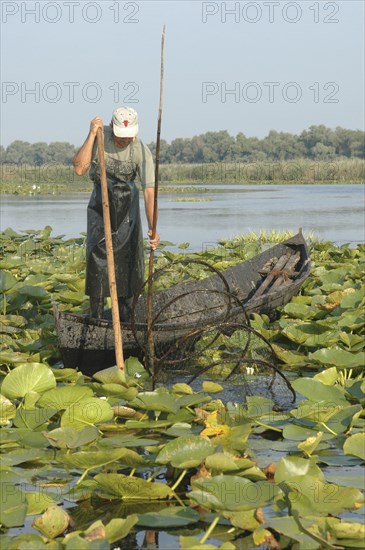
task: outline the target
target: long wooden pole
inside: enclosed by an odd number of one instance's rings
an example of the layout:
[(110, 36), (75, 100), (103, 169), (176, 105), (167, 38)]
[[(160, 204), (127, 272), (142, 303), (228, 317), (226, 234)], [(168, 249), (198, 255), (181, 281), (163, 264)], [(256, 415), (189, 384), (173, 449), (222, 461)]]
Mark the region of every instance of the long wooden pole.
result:
[(122, 337), (119, 312), (117, 289), (115, 271), (110, 214), (107, 182), (104, 155), (104, 146), (102, 129), (100, 127), (97, 132), (97, 138), (99, 162), (101, 178), (102, 202), (106, 250), (108, 276), (112, 310), (112, 315), (115, 343), (115, 351), (117, 367), (124, 372), (124, 363)]
[[(154, 239), (156, 235), (158, 210), (158, 184), (159, 172), (160, 150), (161, 123), (162, 119), (163, 82), (164, 74), (164, 52), (165, 30), (165, 25), (162, 32), (161, 45), (160, 83), (160, 90), (159, 105), (157, 129), (156, 149), (155, 172), (154, 194), (153, 215), (153, 223), (152, 227), (151, 238)], [(154, 374), (154, 346), (152, 328), (152, 280), (154, 256), (154, 250), (150, 249), (149, 266), (149, 278), (148, 289), (147, 312), (148, 334), (147, 340), (148, 342), (148, 368), (152, 375)]]

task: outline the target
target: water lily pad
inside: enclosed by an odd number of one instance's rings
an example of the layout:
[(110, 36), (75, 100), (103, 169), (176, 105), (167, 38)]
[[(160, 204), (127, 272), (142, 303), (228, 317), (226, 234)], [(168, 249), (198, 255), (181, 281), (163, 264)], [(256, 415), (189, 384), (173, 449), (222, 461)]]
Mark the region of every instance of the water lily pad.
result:
[(97, 424), (111, 420), (114, 415), (112, 407), (104, 400), (92, 397), (85, 398), (72, 405), (67, 407), (61, 418), (61, 427), (71, 427), (77, 430), (82, 430), (85, 426)]
[(138, 516), (136, 514), (130, 515), (126, 519), (119, 518), (115, 518), (110, 521), (105, 527), (105, 536), (109, 543), (111, 544), (117, 541), (126, 537), (130, 532), (138, 520)]
[(293, 477), (304, 476), (310, 476), (318, 479), (324, 481), (324, 475), (316, 463), (314, 459), (306, 459), (299, 457), (294, 457), (288, 456), (280, 459), (277, 466), (274, 479), (278, 484), (284, 481), (289, 480)]
[(161, 483), (152, 482), (148, 482), (144, 479), (121, 475), (123, 474), (97, 474), (94, 479), (98, 482), (100, 488), (98, 492), (103, 496), (118, 498), (125, 500), (152, 500), (165, 499), (173, 495), (173, 493), (169, 487)]
[(345, 454), (355, 456), (365, 460), (365, 433), (359, 433), (351, 436), (345, 441), (343, 449)]
[(254, 483), (245, 478), (231, 475), (221, 475), (208, 478), (200, 478), (193, 483), (193, 491), (187, 494), (189, 497), (205, 508), (214, 510), (239, 511), (255, 509), (268, 503), (278, 494), (279, 490), (276, 486), (265, 481), (259, 481)]
[(44, 432), (43, 434), (52, 446), (65, 449), (66, 448), (74, 449), (90, 443), (98, 438), (99, 432), (97, 428), (93, 426), (86, 426), (80, 432), (70, 427), (57, 428), (49, 432)]
[(343, 392), (339, 387), (324, 385), (321, 381), (309, 378), (300, 378), (293, 381), (292, 385), (296, 391), (300, 393), (308, 399), (314, 401), (332, 403), (335, 405), (347, 405), (347, 402)]
[(24, 525), (27, 507), (27, 501), (24, 492), (17, 488), (13, 483), (2, 481), (0, 484), (0, 495), (1, 499), (0, 516), (0, 522), (2, 526), (10, 528)]
[(125, 374), (117, 366), (113, 366), (106, 369), (104, 369), (93, 374), (93, 378), (98, 381), (104, 384), (117, 384), (124, 385), (126, 381)]
[(57, 412), (57, 410), (48, 408), (42, 408), (36, 407), (33, 409), (28, 410), (24, 410), (22, 407), (18, 407), (14, 421), (14, 425), (18, 428), (24, 428), (30, 430), (47, 429), (49, 419), (53, 417)]
[(141, 514), (138, 517), (138, 525), (141, 525), (145, 527), (168, 529), (174, 527), (183, 527), (198, 522), (200, 518), (199, 514), (195, 510), (185, 507), (176, 506), (172, 507), (166, 508), (160, 511)]
[(0, 273), (0, 293), (2, 293), (6, 292), (15, 286), (17, 282), (17, 280), (10, 272), (1, 270)]
[(170, 463), (173, 467), (185, 469), (199, 466), (204, 459), (209, 455), (214, 453), (215, 448), (207, 437), (193, 436), (182, 436), (166, 444), (156, 458), (156, 462), (162, 464)]
[(32, 526), (43, 534), (47, 537), (53, 539), (60, 535), (66, 530), (68, 526), (70, 521), (70, 517), (66, 511), (59, 507), (55, 505), (49, 507), (43, 515), (34, 519)]
[(7, 425), (11, 419), (15, 417), (16, 413), (16, 406), (9, 400), (7, 398), (0, 394), (0, 425), (3, 426)]
[(133, 467), (145, 464), (145, 459), (132, 450), (124, 448), (120, 449), (116, 449), (99, 451), (82, 451), (71, 454), (65, 454), (61, 459), (67, 466), (89, 471), (90, 470), (104, 466), (113, 462), (120, 461), (124, 464)]
[(1, 455), (1, 463), (4, 465), (10, 465), (14, 466), (28, 462), (38, 461), (46, 457), (46, 450), (32, 449), (19, 449), (7, 452), (6, 455)]
[(27, 550), (61, 550), (58, 545), (59, 544), (55, 542), (56, 546), (52, 547), (52, 543), (47, 546), (43, 540), (44, 540), (41, 536), (32, 534), (24, 534), (14, 537), (7, 537), (1, 536), (0, 541), (1, 546), (2, 550), (12, 550), (16, 549)]
[(59, 386), (44, 393), (38, 403), (39, 407), (51, 407), (57, 410), (63, 410), (86, 398), (94, 396), (91, 389), (85, 386), (67, 386), (61, 387)]
[(27, 508), (27, 515), (35, 515), (40, 514), (47, 510), (51, 506), (57, 504), (55, 503), (61, 499), (57, 494), (53, 494), (45, 488), (39, 488), (38, 492), (27, 492), (25, 493), (28, 505)]
[(190, 395), (194, 393), (192, 389), (188, 384), (184, 383), (177, 383), (173, 385), (172, 389), (174, 393), (181, 394), (190, 394)]
[(272, 345), (274, 351), (276, 355), (282, 362), (291, 366), (296, 366), (303, 365), (305, 361), (305, 357), (300, 353), (284, 348), (275, 344)]
[(2, 394), (11, 399), (23, 397), (29, 392), (33, 391), (40, 394), (56, 386), (56, 380), (51, 370), (46, 365), (39, 363), (28, 363), (20, 365), (9, 373), (8, 373), (3, 382), (2, 387)]
[(288, 303), (283, 309), (284, 312), (295, 319), (311, 319), (315, 317), (318, 312), (314, 309), (307, 305), (303, 304)]
[(202, 385), (203, 391), (209, 393), (217, 393), (223, 390), (223, 388), (220, 384), (210, 381), (204, 381)]
[(155, 411), (168, 412), (176, 413), (180, 408), (174, 396), (168, 393), (158, 390), (153, 391), (145, 392), (140, 392), (134, 401), (130, 402), (132, 406), (137, 406), (143, 409)]
[[(297, 548), (300, 548), (311, 550), (317, 550), (319, 547), (318, 543), (309, 535), (303, 532), (293, 517), (278, 517), (276, 518), (270, 518), (265, 522), (264, 526), (271, 529), (296, 541), (301, 545)], [(312, 521), (301, 518), (301, 522), (304, 527), (309, 530), (313, 523)]]
[(304, 455), (311, 456), (315, 450), (318, 446), (323, 436), (323, 432), (318, 432), (317, 436), (307, 438), (305, 441), (298, 444), (298, 448), (306, 454)]
[(323, 364), (333, 366), (333, 365), (339, 368), (351, 368), (360, 367), (365, 364), (365, 352), (352, 353), (338, 348), (323, 348), (318, 350), (313, 353), (309, 353), (308, 359)]
[(130, 434), (126, 435), (120, 435), (111, 437), (103, 438), (99, 443), (99, 447), (103, 448), (118, 447), (143, 447), (148, 446), (159, 445), (160, 441), (157, 439), (147, 438), (143, 438)]
[(332, 367), (327, 369), (326, 369), (321, 372), (316, 374), (313, 378), (313, 379), (318, 380), (323, 383), (330, 386), (334, 385), (338, 378), (338, 371), (336, 367)]
[(341, 487), (339, 485), (327, 483), (322, 481), (316, 476), (307, 475), (294, 477), (280, 483), (280, 487), (286, 492), (292, 508), (301, 516), (321, 516), (330, 514), (337, 515), (346, 510), (350, 510), (361, 506), (364, 500), (361, 491), (355, 488)]
[(189, 536), (180, 536), (179, 539), (180, 548), (183, 550), (217, 550), (217, 547), (211, 544), (201, 544), (200, 539), (195, 537)]
[(339, 541), (341, 544), (341, 539), (352, 539), (359, 540), (364, 542), (365, 538), (365, 524), (361, 523), (343, 521), (334, 523), (330, 527), (330, 531)]

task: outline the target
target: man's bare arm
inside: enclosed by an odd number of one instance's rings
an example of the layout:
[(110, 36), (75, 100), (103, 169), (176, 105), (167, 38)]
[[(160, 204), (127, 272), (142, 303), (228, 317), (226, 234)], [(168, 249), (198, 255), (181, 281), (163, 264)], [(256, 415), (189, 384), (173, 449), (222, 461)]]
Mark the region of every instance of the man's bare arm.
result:
[(150, 245), (152, 249), (156, 249), (160, 240), (160, 236), (156, 233), (155, 238), (151, 239), (152, 234), (153, 222), (154, 198), (154, 188), (144, 188), (144, 196), (146, 216), (148, 224), (149, 231), (148, 232)]
[(97, 134), (98, 128), (103, 128), (103, 122), (100, 117), (96, 117), (91, 121), (89, 133), (84, 143), (78, 152), (73, 159), (73, 164), (74, 170), (77, 175), (82, 176), (89, 170), (92, 160), (92, 152), (95, 139)]

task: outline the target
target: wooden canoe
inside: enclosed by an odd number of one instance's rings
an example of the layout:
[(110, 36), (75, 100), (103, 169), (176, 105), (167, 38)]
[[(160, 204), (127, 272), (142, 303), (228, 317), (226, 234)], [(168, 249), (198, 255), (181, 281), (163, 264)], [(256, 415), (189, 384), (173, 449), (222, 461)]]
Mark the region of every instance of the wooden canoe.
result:
[[(268, 313), (285, 304), (297, 293), (310, 272), (310, 260), (307, 245), (302, 234), (297, 235), (264, 251), (255, 257), (234, 266), (220, 273), (215, 270), (214, 274), (202, 280), (185, 282), (168, 289), (153, 293), (153, 336), (156, 347), (171, 344), (197, 327), (219, 323), (229, 318), (234, 321), (239, 315), (242, 320), (242, 306), (248, 315), (255, 312)], [(89, 375), (109, 366), (115, 364), (113, 327), (110, 319), (94, 319), (88, 316), (61, 311), (55, 303), (54, 312), (59, 347), (65, 367), (76, 368)], [(125, 357), (132, 355), (142, 356), (147, 330), (146, 320), (147, 316), (146, 300), (143, 296), (135, 306), (132, 322), (122, 323), (123, 347)]]

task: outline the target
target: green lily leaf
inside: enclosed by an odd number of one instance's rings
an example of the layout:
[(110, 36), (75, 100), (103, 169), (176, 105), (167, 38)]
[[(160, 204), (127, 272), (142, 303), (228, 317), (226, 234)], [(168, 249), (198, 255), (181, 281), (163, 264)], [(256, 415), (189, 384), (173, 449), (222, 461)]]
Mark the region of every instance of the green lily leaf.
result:
[(342, 539), (352, 539), (359, 540), (363, 542), (365, 539), (365, 526), (363, 523), (349, 522), (345, 521), (341, 521), (330, 525), (330, 530), (333, 535), (339, 540), (340, 544), (343, 544)]
[(62, 302), (74, 305), (80, 305), (85, 301), (86, 297), (83, 291), (79, 291), (75, 292), (70, 290), (66, 290), (60, 293), (59, 292), (58, 297)]
[(318, 446), (323, 436), (323, 432), (318, 432), (317, 436), (307, 438), (304, 442), (298, 444), (298, 448), (302, 451), (309, 457), (313, 454), (314, 451)]
[(339, 319), (338, 324), (339, 328), (344, 328), (344, 330), (349, 330), (353, 331), (359, 329), (365, 325), (365, 316), (358, 313), (352, 313), (354, 314), (346, 313), (346, 315), (345, 315)]
[(300, 393), (308, 399), (312, 401), (332, 403), (335, 406), (339, 405), (345, 406), (348, 404), (346, 400), (343, 392), (340, 388), (333, 386), (329, 386), (321, 382), (321, 381), (309, 378), (297, 378), (292, 384), (295, 391)]
[(99, 443), (99, 447), (103, 448), (118, 447), (142, 447), (158, 445), (161, 443), (158, 439), (153, 439), (143, 438), (130, 434), (127, 435), (120, 435), (101, 439)]
[(288, 303), (283, 309), (284, 312), (295, 319), (300, 319), (305, 320), (314, 318), (319, 312), (309, 306), (302, 304)]
[(342, 487), (335, 484), (326, 483), (315, 477), (308, 475), (293, 477), (289, 480), (281, 482), (280, 486), (287, 495), (292, 507), (300, 516), (333, 515), (337, 515), (346, 510), (355, 509), (363, 504), (364, 499), (360, 490), (352, 488)]
[(99, 494), (107, 496), (107, 498), (120, 498), (124, 500), (152, 500), (165, 499), (173, 495), (173, 493), (169, 487), (161, 483), (149, 482), (140, 478), (125, 476), (121, 474), (97, 474), (94, 479), (97, 481), (100, 487)]
[(200, 478), (193, 483), (193, 491), (187, 494), (189, 497), (205, 508), (214, 510), (235, 511), (241, 511), (255, 509), (266, 504), (272, 500), (279, 491), (275, 485), (267, 483), (267, 481), (259, 481), (254, 483), (245, 478), (231, 475), (221, 475), (209, 478)]
[(1, 456), (1, 463), (4, 465), (10, 465), (14, 466), (28, 462), (31, 462), (40, 460), (46, 456), (46, 451), (37, 449), (16, 449), (18, 450), (11, 451)]
[(246, 510), (248, 511), (230, 512), (223, 512), (224, 517), (230, 521), (233, 526), (242, 529), (246, 531), (252, 531), (256, 529), (260, 524), (256, 517), (256, 510)]
[(255, 466), (254, 462), (248, 459), (242, 459), (238, 458), (234, 455), (229, 453), (215, 453), (208, 456), (205, 461), (205, 465), (207, 469), (213, 472), (213, 476), (219, 473), (235, 472), (236, 473), (241, 470), (246, 470), (250, 469)]
[(322, 285), (326, 285), (334, 283), (340, 285), (344, 282), (345, 278), (348, 274), (348, 270), (346, 268), (342, 267), (340, 268), (331, 270), (322, 275), (321, 278)]
[(323, 364), (333, 366), (340, 368), (351, 368), (360, 367), (365, 364), (365, 352), (352, 353), (344, 350), (340, 348), (324, 348), (308, 354), (308, 359)]
[[(301, 529), (293, 517), (287, 517), (268, 518), (263, 526), (267, 528), (270, 528), (281, 534), (282, 534), (299, 543), (298, 548), (308, 550), (317, 550), (320, 548), (317, 542), (312, 537), (305, 533), (303, 533)], [(301, 518), (301, 523), (308, 531), (313, 525), (313, 521)]]
[(11, 399), (23, 397), (29, 392), (36, 392), (40, 394), (56, 386), (56, 380), (51, 370), (46, 365), (39, 363), (24, 363), (26, 364), (21, 364), (6, 375), (2, 385), (2, 394)]
[(58, 412), (54, 409), (36, 407), (33, 409), (28, 410), (24, 410), (22, 407), (18, 407), (14, 421), (14, 425), (18, 428), (24, 428), (30, 430), (35, 430), (46, 429), (48, 425), (49, 420)]
[(112, 519), (105, 527), (105, 536), (108, 541), (111, 544), (117, 541), (126, 537), (137, 522), (139, 518), (136, 514), (130, 515), (125, 519), (117, 518)]
[(176, 413), (180, 408), (175, 396), (165, 392), (158, 390), (146, 392), (140, 392), (134, 401), (130, 402), (132, 406), (137, 406), (140, 408), (147, 410)]
[[(195, 537), (189, 536), (180, 536), (179, 539), (180, 548), (183, 550), (217, 550), (217, 547), (211, 544), (201, 544), (200, 539)], [(228, 549), (226, 550), (230, 550), (232, 549)]]
[(299, 476), (307, 476), (315, 478), (324, 482), (324, 475), (313, 459), (306, 459), (299, 457), (294, 457), (288, 456), (280, 459), (276, 469), (274, 478), (276, 483), (278, 484)]
[(76, 430), (81, 430), (88, 426), (106, 422), (112, 419), (114, 415), (112, 407), (104, 400), (92, 397), (85, 398), (67, 408), (63, 414), (61, 420), (61, 427), (70, 427)]
[(37, 286), (28, 285), (24, 285), (18, 289), (18, 293), (25, 296), (32, 301), (32, 299), (35, 299), (35, 301), (42, 300), (42, 299), (51, 298), (49, 294), (44, 288)]
[(97, 394), (102, 394), (102, 396), (113, 397), (117, 397), (126, 401), (131, 401), (137, 396), (138, 392), (135, 387), (126, 387), (119, 384), (112, 383), (110, 384), (104, 384), (98, 389), (96, 391)]
[(331, 367), (321, 372), (316, 374), (313, 378), (314, 380), (318, 380), (324, 384), (332, 386), (333, 385), (334, 385), (338, 378), (338, 371), (336, 367)]
[(141, 525), (145, 527), (168, 529), (174, 527), (183, 527), (198, 522), (200, 518), (199, 514), (195, 510), (185, 507), (175, 506), (173, 507), (165, 508), (157, 512), (150, 512), (138, 515), (138, 525)]
[(2, 395), (0, 393), (0, 425), (2, 426), (6, 426), (12, 418), (14, 418), (16, 414), (16, 407), (12, 402)]
[(27, 503), (25, 493), (17, 488), (13, 483), (2, 481), (0, 484), (0, 493), (2, 506), (0, 508), (0, 522), (2, 526), (10, 528), (13, 527), (18, 527), (24, 525), (27, 508)]
[(6, 292), (15, 286), (18, 281), (17, 280), (10, 272), (1, 270), (0, 273), (0, 292), (2, 295), (5, 291)]
[(63, 410), (81, 401), (86, 398), (94, 396), (90, 388), (83, 386), (67, 386), (61, 387), (59, 386), (44, 393), (37, 404), (41, 407), (51, 407), (57, 410)]
[(276, 355), (282, 362), (291, 366), (296, 366), (303, 365), (305, 361), (305, 357), (300, 353), (286, 349), (282, 347), (275, 344), (271, 344)]
[(108, 368), (97, 372), (97, 373), (93, 374), (93, 378), (99, 382), (103, 384), (114, 384), (125, 385), (126, 380), (125, 375), (117, 366), (115, 366)]
[(36, 492), (29, 492), (25, 493), (28, 504), (27, 511), (27, 515), (35, 515), (40, 514), (44, 512), (51, 506), (57, 504), (55, 503), (61, 499), (55, 494), (52, 494), (44, 489)]
[(204, 381), (202, 385), (202, 388), (204, 392), (209, 393), (217, 393), (223, 390), (223, 388), (220, 384), (210, 381)]
[(62, 534), (66, 530), (68, 526), (70, 521), (70, 517), (66, 511), (57, 506), (54, 505), (49, 507), (43, 515), (34, 519), (32, 526), (43, 534), (47, 537), (53, 539)]
[(358, 289), (353, 292), (349, 293), (342, 298), (341, 303), (341, 308), (345, 309), (352, 308), (360, 308), (363, 303), (365, 298), (364, 289)]
[(355, 456), (365, 460), (365, 433), (359, 433), (351, 436), (345, 441), (343, 449), (345, 454)]
[(65, 448), (74, 449), (86, 445), (96, 440), (99, 436), (99, 432), (97, 428), (93, 426), (86, 426), (80, 432), (70, 427), (57, 428), (49, 432), (44, 432), (43, 434), (52, 446), (62, 449), (67, 449)]
[(188, 384), (182, 383), (177, 383), (173, 385), (172, 389), (174, 393), (179, 394), (183, 394), (190, 395), (194, 393), (192, 389)]
[(145, 460), (133, 450), (123, 448), (121, 449), (98, 451), (82, 451), (71, 454), (66, 454), (62, 456), (62, 462), (71, 467), (89, 471), (90, 470), (118, 461), (122, 461), (126, 465), (133, 467), (146, 464)]
[(3, 535), (1, 539), (1, 546), (2, 550), (26, 549), (27, 550), (60, 550), (56, 542), (57, 546), (53, 549), (51, 545), (46, 545), (43, 538), (39, 535), (29, 534), (24, 534), (19, 536), (13, 537), (9, 537), (9, 541), (5, 540)]
[(323, 422), (327, 423), (329, 419), (333, 417), (337, 413), (343, 409), (343, 406), (337, 405), (332, 401), (326, 402), (328, 401), (315, 402), (317, 401), (309, 401), (305, 400), (298, 403), (298, 408), (291, 411), (291, 415), (298, 419), (306, 419), (310, 420), (314, 422)]
[(199, 466), (201, 463), (208, 455), (213, 454), (215, 449), (208, 438), (200, 436), (182, 436), (166, 444), (157, 456), (156, 462), (160, 464), (166, 464), (170, 463), (173, 467), (185, 469)]

